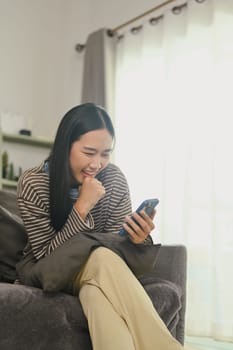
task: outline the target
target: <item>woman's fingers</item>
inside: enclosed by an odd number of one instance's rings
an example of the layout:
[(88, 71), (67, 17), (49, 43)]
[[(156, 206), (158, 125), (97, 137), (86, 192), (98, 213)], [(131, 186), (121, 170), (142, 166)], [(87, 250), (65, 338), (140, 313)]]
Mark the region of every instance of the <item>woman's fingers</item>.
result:
[(135, 212), (134, 214), (133, 212), (133, 216), (138, 223), (143, 227), (143, 221), (147, 223), (147, 224), (150, 228), (150, 232), (151, 231), (155, 228), (155, 226), (153, 222), (154, 217), (156, 213), (156, 210), (154, 209), (151, 215), (152, 216), (148, 216), (145, 212), (144, 210), (140, 211), (140, 215)]
[(126, 223), (123, 225), (126, 230), (129, 234), (133, 242), (137, 244), (142, 243), (147, 237), (150, 233), (155, 227), (155, 226), (152, 220), (155, 214), (155, 209), (153, 213), (152, 212), (152, 217), (148, 216), (144, 211), (141, 211), (140, 214), (139, 214), (135, 212), (132, 214), (132, 217), (126, 217)]

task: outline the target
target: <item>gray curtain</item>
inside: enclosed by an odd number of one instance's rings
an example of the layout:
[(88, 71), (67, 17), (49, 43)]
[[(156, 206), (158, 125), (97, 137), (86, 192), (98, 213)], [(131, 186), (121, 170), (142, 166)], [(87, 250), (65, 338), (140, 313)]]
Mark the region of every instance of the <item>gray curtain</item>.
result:
[(115, 61), (116, 37), (110, 37), (107, 33), (107, 29), (101, 29), (90, 34), (88, 37), (85, 49), (84, 64), (82, 88), (82, 96), (81, 103), (92, 102), (102, 106), (106, 109), (113, 118), (114, 114), (114, 95), (115, 73)]

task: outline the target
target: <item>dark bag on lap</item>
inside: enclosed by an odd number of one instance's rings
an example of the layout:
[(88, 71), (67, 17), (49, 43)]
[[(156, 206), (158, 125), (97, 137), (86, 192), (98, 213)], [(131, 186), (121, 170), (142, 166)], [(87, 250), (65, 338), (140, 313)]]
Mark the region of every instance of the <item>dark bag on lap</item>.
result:
[(46, 256), (38, 261), (30, 254), (17, 264), (17, 271), (21, 282), (27, 285), (39, 287), (48, 292), (53, 292), (62, 291), (71, 292), (71, 287), (72, 281), (84, 265), (92, 251), (98, 247), (103, 246), (110, 249), (122, 257), (134, 274), (139, 277), (146, 273), (151, 271), (154, 267), (159, 250), (161, 244), (155, 245), (134, 244), (126, 237), (119, 237), (114, 234), (96, 233), (79, 233), (66, 242), (61, 246), (55, 249), (51, 254)]

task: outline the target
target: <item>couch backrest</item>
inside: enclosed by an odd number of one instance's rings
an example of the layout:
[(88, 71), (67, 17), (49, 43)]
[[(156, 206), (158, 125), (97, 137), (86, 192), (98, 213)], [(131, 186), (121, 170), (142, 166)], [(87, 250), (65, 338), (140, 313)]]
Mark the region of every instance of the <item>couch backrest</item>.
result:
[(16, 193), (4, 190), (0, 190), (0, 281), (11, 282), (15, 281), (16, 275), (15, 266), (22, 256), (22, 252), (27, 242), (27, 237), (25, 229), (22, 221), (19, 215), (19, 210), (17, 204), (17, 198)]
[(0, 205), (1, 205), (12, 213), (18, 215), (19, 215), (19, 212), (17, 204), (17, 197), (16, 192), (11, 191), (2, 189), (0, 191)]

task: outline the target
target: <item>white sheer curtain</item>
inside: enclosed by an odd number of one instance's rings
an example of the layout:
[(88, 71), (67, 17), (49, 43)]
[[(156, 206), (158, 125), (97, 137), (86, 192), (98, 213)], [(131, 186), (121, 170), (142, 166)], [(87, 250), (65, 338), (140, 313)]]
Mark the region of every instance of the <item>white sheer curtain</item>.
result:
[(115, 113), (117, 137), (115, 159), (128, 177), (134, 208), (146, 197), (158, 197), (160, 201), (155, 222), (157, 227), (153, 234), (154, 240), (163, 244), (182, 243), (188, 247), (188, 297), (186, 330), (188, 335), (209, 336), (218, 339), (233, 341), (233, 277), (233, 155), (233, 129), (231, 121), (233, 117), (233, 0), (207, 0), (202, 3), (190, 0), (177, 16), (168, 9), (155, 26), (144, 22), (143, 29), (137, 34), (125, 33), (117, 46), (116, 99), (116, 109)]

